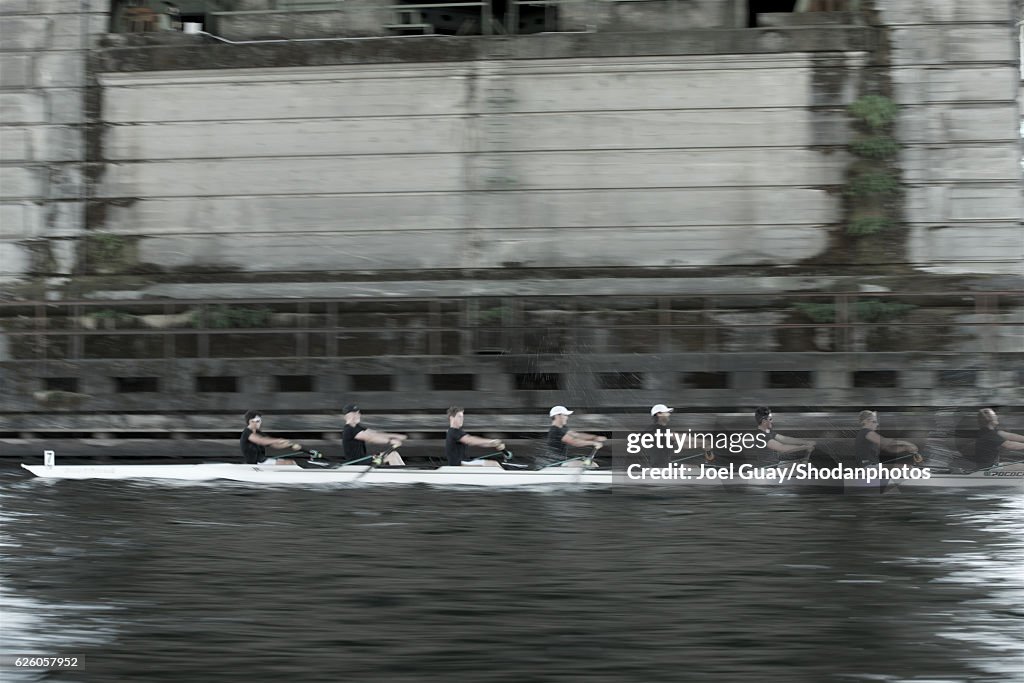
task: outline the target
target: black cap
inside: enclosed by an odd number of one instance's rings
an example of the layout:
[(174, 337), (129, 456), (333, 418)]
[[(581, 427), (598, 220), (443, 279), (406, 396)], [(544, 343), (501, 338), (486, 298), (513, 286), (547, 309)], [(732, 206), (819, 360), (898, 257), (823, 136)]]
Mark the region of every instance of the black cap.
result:
[(347, 404), (343, 409), (343, 413), (358, 412), (361, 410), (357, 405), (353, 404)]

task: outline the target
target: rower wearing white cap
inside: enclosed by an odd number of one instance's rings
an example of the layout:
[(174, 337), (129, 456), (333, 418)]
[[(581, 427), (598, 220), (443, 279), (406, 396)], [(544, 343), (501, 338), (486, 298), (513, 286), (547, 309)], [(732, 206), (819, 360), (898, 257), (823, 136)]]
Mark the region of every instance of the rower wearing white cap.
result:
[[(569, 446), (578, 447), (592, 447), (596, 450), (603, 447), (606, 437), (571, 430), (567, 428), (568, 417), (574, 413), (564, 406), (559, 405), (554, 407), (548, 412), (551, 419), (551, 426), (548, 433), (546, 444), (547, 452), (554, 457), (565, 459)], [(564, 463), (569, 466), (582, 464), (582, 458), (579, 463), (575, 460)]]
[[(665, 430), (669, 429), (670, 416), (674, 409), (669, 407), (664, 404), (656, 404), (650, 409), (651, 419), (651, 423), (648, 431), (656, 435), (659, 430)], [(651, 448), (645, 449), (649, 466), (654, 467), (666, 467), (673, 453), (671, 447), (661, 448)]]
[(675, 410), (663, 404), (657, 404), (652, 407), (650, 411), (652, 418), (652, 427), (655, 429), (668, 427), (670, 415)]

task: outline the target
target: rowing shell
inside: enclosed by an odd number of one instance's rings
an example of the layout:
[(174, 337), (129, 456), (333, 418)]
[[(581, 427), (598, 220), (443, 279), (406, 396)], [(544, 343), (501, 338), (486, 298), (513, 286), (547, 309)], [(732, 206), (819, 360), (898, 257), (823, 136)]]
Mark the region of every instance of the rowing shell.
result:
[(1010, 465), (966, 474), (934, 473), (927, 479), (878, 480), (806, 481), (756, 477), (747, 479), (711, 480), (699, 479), (659, 482), (633, 482), (622, 473), (609, 470), (591, 470), (575, 467), (554, 467), (538, 470), (507, 470), (489, 467), (458, 467), (446, 466), (435, 469), (393, 468), (375, 468), (368, 466), (345, 466), (334, 469), (306, 469), (293, 465), (255, 465), (220, 463), (201, 464), (151, 465), (21, 465), (37, 477), (56, 479), (143, 479), (193, 481), (225, 480), (266, 484), (339, 484), (376, 485), (426, 484), (455, 486), (604, 485), (618, 484), (741, 488), (752, 487), (811, 491), (825, 489), (880, 491), (897, 487), (901, 490), (956, 488), (1004, 489), (1024, 493), (1024, 465)]
[(66, 479), (153, 479), (191, 481), (227, 480), (254, 483), (279, 484), (425, 484), (481, 486), (568, 485), (612, 484), (612, 474), (610, 470), (598, 471), (572, 467), (561, 467), (538, 470), (505, 470), (494, 467), (468, 467), (446, 466), (435, 469), (375, 468), (368, 466), (345, 466), (334, 469), (306, 469), (291, 465), (252, 465), (214, 463), (189, 465), (75, 465), (57, 466), (21, 465), (38, 477)]
[(940, 488), (989, 488), (1012, 489), (1024, 494), (1024, 464), (1013, 463), (968, 473), (933, 473), (930, 479), (901, 479), (897, 483), (900, 490), (910, 490)]

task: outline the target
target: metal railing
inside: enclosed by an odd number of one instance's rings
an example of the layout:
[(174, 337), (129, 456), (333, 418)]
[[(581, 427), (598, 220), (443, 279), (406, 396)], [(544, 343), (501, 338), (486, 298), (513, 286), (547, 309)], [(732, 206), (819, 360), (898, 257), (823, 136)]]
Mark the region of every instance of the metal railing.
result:
[[(230, 350), (248, 342), (249, 347), (274, 346), (259, 357), (299, 358), (395, 355), (461, 356), (492, 353), (627, 352), (715, 352), (788, 350), (780, 335), (799, 334), (808, 351), (937, 351), (953, 339), (957, 351), (1024, 351), (1024, 292), (768, 293), (660, 296), (562, 296), (355, 299), (347, 298), (271, 299), (15, 301), (0, 302), (0, 338), (7, 337), (8, 360), (108, 358), (246, 357)], [(894, 313), (891, 304), (910, 301), (909, 308), (930, 313), (914, 316), (909, 309)], [(88, 347), (98, 340), (115, 347), (101, 354)], [(117, 344), (140, 346), (129, 353), (117, 350)], [(945, 320), (921, 319), (943, 312), (950, 313)], [(881, 311), (893, 319), (869, 321)], [(385, 324), (372, 324), (382, 315), (390, 316)], [(885, 338), (872, 344), (870, 334), (880, 334)], [(1000, 348), (999, 339), (1010, 340), (1010, 348)], [(901, 343), (918, 335), (914, 344)], [(224, 353), (211, 346), (226, 345)], [(971, 320), (955, 320), (954, 314)]]

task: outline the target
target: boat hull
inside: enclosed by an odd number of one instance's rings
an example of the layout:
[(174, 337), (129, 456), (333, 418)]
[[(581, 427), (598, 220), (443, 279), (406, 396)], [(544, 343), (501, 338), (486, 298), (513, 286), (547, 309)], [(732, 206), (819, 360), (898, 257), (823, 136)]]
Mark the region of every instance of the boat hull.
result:
[(430, 469), (348, 466), (332, 469), (307, 469), (292, 465), (254, 465), (224, 463), (153, 465), (21, 465), (37, 477), (52, 479), (168, 480), (201, 482), (223, 480), (263, 484), (307, 485), (324, 484), (383, 485), (426, 484), (430, 485), (498, 487), (540, 485), (606, 486), (613, 483), (636, 486), (671, 486), (800, 491), (828, 491), (878, 493), (897, 488), (902, 491), (951, 488), (996, 489), (1024, 493), (1024, 467), (1009, 467), (966, 474), (936, 473), (927, 479), (879, 480), (803, 480), (753, 477), (710, 480), (697, 478), (671, 481), (632, 481), (621, 472), (614, 475), (611, 470), (592, 470), (570, 467), (556, 467), (538, 470), (507, 470), (489, 467), (444, 467)]
[(224, 480), (268, 484), (296, 484), (300, 485), (329, 484), (391, 485), (418, 484), (482, 486), (563, 485), (605, 485), (613, 483), (611, 471), (596, 471), (579, 468), (553, 468), (541, 470), (513, 471), (487, 467), (443, 467), (431, 470), (398, 468), (374, 468), (366, 466), (347, 466), (334, 469), (305, 469), (292, 465), (250, 465), (213, 463), (194, 465), (113, 465), (22, 466), (36, 476), (55, 479), (146, 479), (192, 481)]

